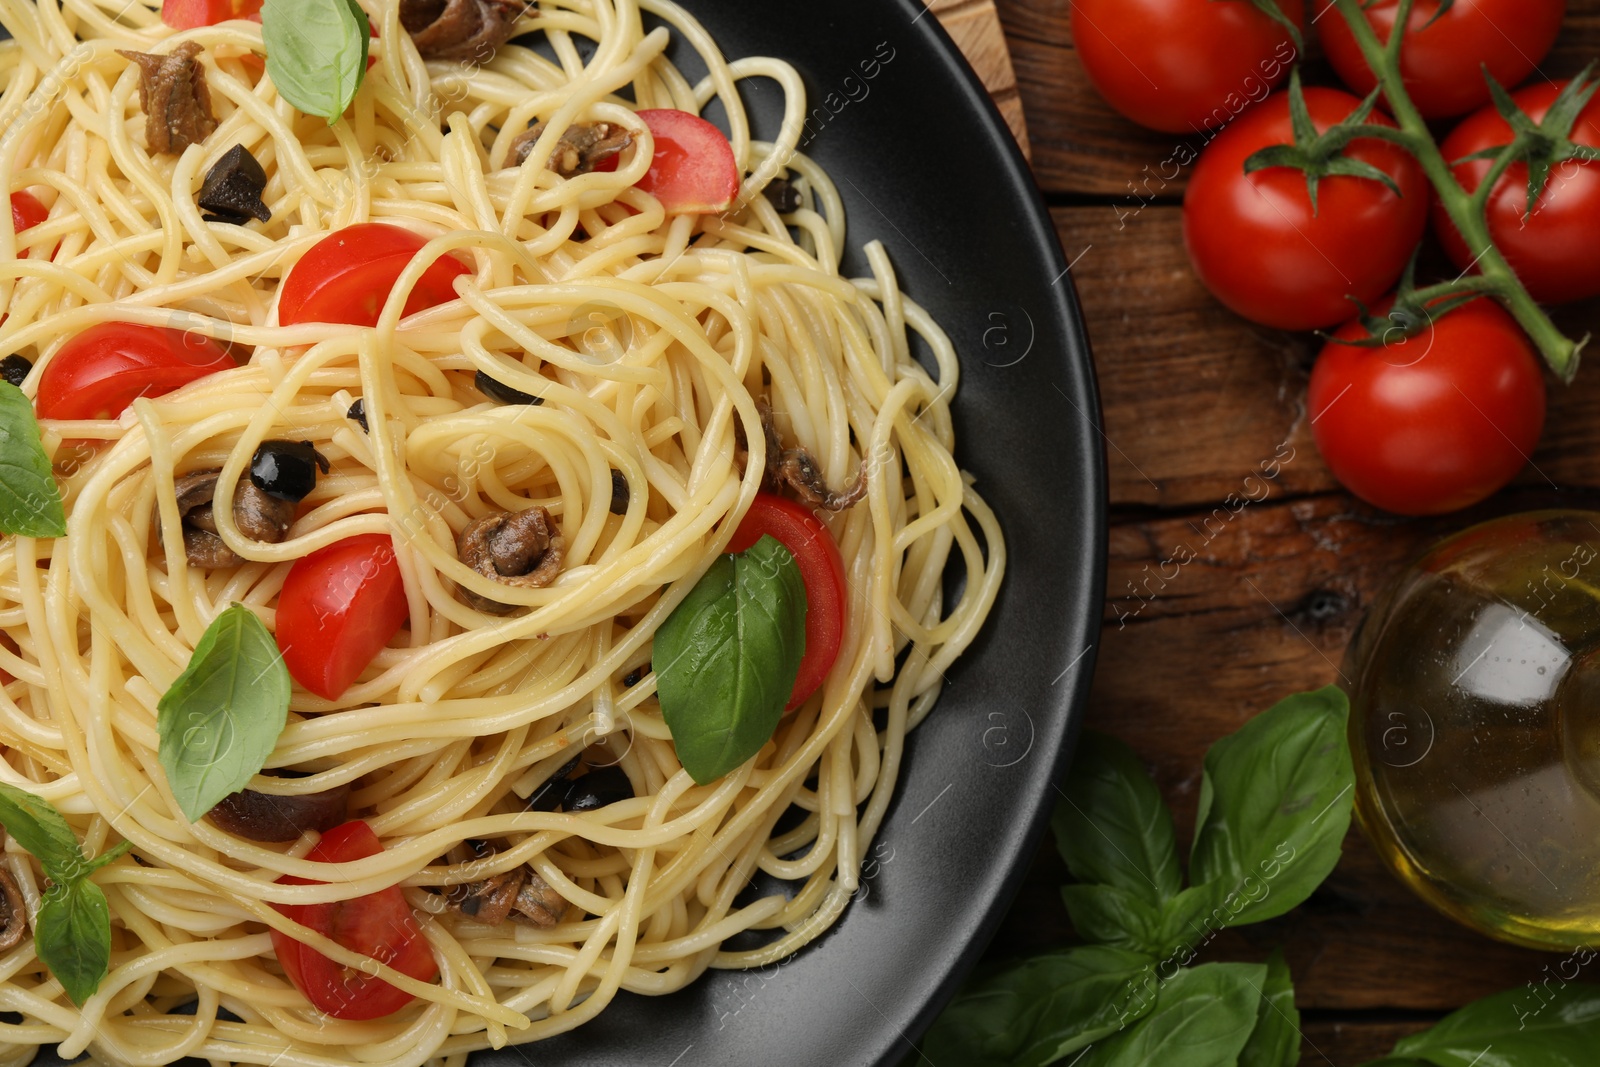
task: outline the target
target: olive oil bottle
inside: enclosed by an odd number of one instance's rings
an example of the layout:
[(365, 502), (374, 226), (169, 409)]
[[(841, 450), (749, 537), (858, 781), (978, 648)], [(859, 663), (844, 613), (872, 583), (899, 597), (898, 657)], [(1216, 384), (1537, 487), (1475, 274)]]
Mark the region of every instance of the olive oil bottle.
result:
[(1398, 579), (1370, 610), (1349, 650), (1344, 671), (1352, 700), (1350, 735), (1357, 773), (1357, 812), (1364, 829), (1395, 873), (1437, 909), (1491, 936), (1524, 945), (1557, 949), (1600, 945), (1600, 512), (1552, 511), (1512, 516), (1477, 526), (1436, 545)]

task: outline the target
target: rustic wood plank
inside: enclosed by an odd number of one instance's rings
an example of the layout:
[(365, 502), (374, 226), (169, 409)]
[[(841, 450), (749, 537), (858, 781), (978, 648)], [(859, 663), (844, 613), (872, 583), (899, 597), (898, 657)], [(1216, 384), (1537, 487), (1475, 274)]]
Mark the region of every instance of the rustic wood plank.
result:
[[(1072, 271), (1084, 312), (1100, 383), (1112, 505), (1190, 507), (1249, 492), (1245, 481), (1275, 456), (1292, 449), (1294, 461), (1281, 464), (1280, 489), (1298, 495), (1338, 488), (1317, 454), (1304, 408), (1305, 385), (1320, 342), (1311, 334), (1293, 334), (1252, 325), (1218, 304), (1195, 277), (1183, 248), (1180, 207), (1157, 204), (1138, 210), (1115, 204), (1054, 209), (1054, 220), (1068, 260), (1078, 257)], [(1600, 450), (1595, 447), (1600, 417), (1600, 374), (1583, 372), (1573, 386), (1550, 385), (1546, 428), (1541, 444), (1516, 484), (1566, 487), (1600, 482)], [(1600, 301), (1562, 309), (1557, 322), (1574, 337), (1600, 330)]]
[(1021, 105), (1016, 76), (996, 6), (993, 0), (932, 0), (927, 4), (976, 71), (999, 108), (1026, 157), (1031, 151), (1024, 110)]
[(1306, 1067), (1345, 1067), (1386, 1056), (1398, 1040), (1431, 1025), (1426, 1021), (1401, 1022), (1359, 1021), (1355, 1022), (1315, 1020), (1303, 1023), (1301, 1064)]

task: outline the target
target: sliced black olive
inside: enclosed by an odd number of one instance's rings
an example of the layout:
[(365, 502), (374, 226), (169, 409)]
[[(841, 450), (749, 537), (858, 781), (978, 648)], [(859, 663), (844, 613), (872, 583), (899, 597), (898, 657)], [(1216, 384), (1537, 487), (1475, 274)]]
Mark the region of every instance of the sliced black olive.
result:
[(318, 468), (325, 474), (331, 470), (328, 461), (317, 452), (309, 441), (280, 440), (263, 441), (253, 456), (250, 473), (251, 482), (264, 493), (277, 499), (294, 502), (304, 499), (315, 488)]
[(509, 405), (542, 405), (545, 400), (541, 397), (535, 397), (497, 381), (480, 370), (475, 375), (475, 386), (484, 395), (499, 403)]
[(630, 671), (624, 676), (622, 684), (626, 688), (630, 688), (638, 683), (643, 677), (646, 672), (646, 666), (639, 666)]
[(791, 213), (801, 208), (802, 201), (800, 193), (790, 181), (785, 178), (775, 178), (763, 188), (763, 195), (781, 215)]
[(357, 422), (364, 432), (371, 433), (364, 405), (364, 399), (357, 399), (350, 407), (347, 412), (347, 418)]
[(207, 173), (197, 200), (198, 206), (212, 214), (204, 216), (205, 221), (216, 221), (240, 225), (252, 217), (262, 222), (270, 221), (271, 212), (260, 198), (267, 182), (264, 170), (252, 154), (241, 145), (234, 145)]
[(613, 766), (591, 771), (587, 774), (572, 781), (568, 789), (564, 805), (565, 812), (578, 813), (594, 810), (614, 803), (632, 798), (634, 794), (630, 780), (622, 768)]
[(20, 388), (33, 367), (33, 363), (25, 357), (13, 354), (0, 359), (0, 379)]
[(552, 812), (562, 805), (571, 784), (570, 776), (577, 768), (582, 757), (581, 752), (563, 765), (531, 794), (526, 802), (527, 811)]
[(610, 513), (617, 515), (625, 515), (628, 509), (630, 498), (630, 491), (627, 479), (620, 471), (613, 469), (611, 473), (612, 487), (612, 495), (609, 509)]

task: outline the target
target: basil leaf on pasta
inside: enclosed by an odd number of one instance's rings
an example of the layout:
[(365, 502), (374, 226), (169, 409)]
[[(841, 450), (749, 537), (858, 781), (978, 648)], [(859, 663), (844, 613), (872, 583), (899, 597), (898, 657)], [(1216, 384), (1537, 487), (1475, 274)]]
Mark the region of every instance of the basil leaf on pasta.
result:
[(286, 723), (291, 686), (289, 673), (271, 633), (254, 613), (237, 602), (219, 615), (202, 636), (188, 666), (158, 702), (159, 757), (174, 795), (186, 817), (195, 822), (224, 798), (240, 789), (263, 767)]
[(754, 756), (774, 733), (796, 679), (804, 650), (806, 603), (804, 582), (791, 552), (768, 534), (744, 553), (720, 557), (656, 632), (652, 659), (662, 711), (681, 763), (698, 784), (715, 781)]
[(77, 837), (56, 808), (44, 799), (5, 783), (0, 783), (0, 824), (26, 851), (37, 859), (48, 877), (57, 882), (73, 881), (85, 873), (86, 865)]
[(65, 516), (59, 489), (52, 474), (50, 462), (44, 451), (32, 405), (20, 389), (8, 382), (0, 382), (0, 533), (39, 538), (63, 537), (66, 532)]
[(109, 971), (111, 940), (109, 908), (103, 889), (84, 878), (55, 884), (44, 896), (35, 921), (35, 944), (37, 953), (74, 1002), (80, 1006), (90, 998)]
[(354, 0), (267, 0), (261, 12), (267, 71), (280, 95), (301, 112), (325, 118), (331, 124), (338, 120), (353, 99), (365, 75), (371, 26), (365, 13)]

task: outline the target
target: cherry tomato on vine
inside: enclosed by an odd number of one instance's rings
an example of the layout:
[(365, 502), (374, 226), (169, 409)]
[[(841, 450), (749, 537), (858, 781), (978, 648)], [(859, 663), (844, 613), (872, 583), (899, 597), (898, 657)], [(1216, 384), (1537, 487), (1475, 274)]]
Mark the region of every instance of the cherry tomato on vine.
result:
[[(1351, 318), (1356, 308), (1347, 295), (1370, 304), (1384, 295), (1398, 280), (1425, 229), (1429, 190), (1418, 164), (1399, 147), (1374, 139), (1357, 139), (1344, 149), (1344, 156), (1372, 165), (1390, 176), (1402, 195), (1375, 179), (1338, 175), (1320, 178), (1316, 210), (1310, 202), (1305, 174), (1299, 169), (1280, 166), (1244, 173), (1244, 162), (1260, 149), (1294, 142), (1287, 93), (1279, 93), (1226, 127), (1203, 152), (1193, 172), (1184, 201), (1184, 238), (1196, 274), (1222, 303), (1252, 321), (1282, 329), (1301, 330), (1332, 326)], [(1319, 134), (1354, 112), (1361, 101), (1339, 90), (1307, 87), (1304, 92), (1308, 113)], [(1375, 112), (1367, 123), (1394, 124)]]
[[(1114, 109), (1138, 124), (1157, 130), (1186, 134), (1222, 125), (1254, 102), (1262, 100), (1286, 75), (1298, 55), (1288, 29), (1245, 0), (1072, 0), (1071, 23), (1074, 45), (1094, 87)], [(1303, 0), (1280, 0), (1279, 10), (1304, 29)]]
[(163, 0), (160, 17), (165, 25), (180, 30), (213, 25), (232, 19), (245, 19), (258, 14), (262, 6), (262, 0)]
[[(637, 184), (638, 188), (655, 196), (669, 213), (694, 214), (714, 214), (728, 209), (739, 190), (740, 176), (732, 148), (727, 139), (715, 125), (691, 113), (672, 109), (646, 109), (636, 114), (649, 127), (654, 141), (654, 152), (650, 168)], [(614, 157), (610, 169), (615, 169)]]
[(764, 535), (770, 535), (783, 544), (795, 558), (806, 588), (805, 649), (786, 711), (799, 707), (820, 687), (838, 656), (844, 633), (846, 589), (842, 558), (830, 532), (810, 511), (794, 501), (772, 494), (759, 492), (728, 546), (730, 552), (744, 552)]
[[(1600, 294), (1600, 164), (1571, 159), (1557, 163), (1550, 169), (1548, 182), (1531, 214), (1527, 214), (1528, 167), (1521, 161), (1510, 166), (1491, 193), (1487, 207), (1487, 220), (1491, 237), (1534, 300), (1555, 305)], [(1491, 105), (1468, 117), (1440, 145), (1444, 159), (1454, 161), (1481, 150), (1509, 144), (1514, 135), (1504, 119)], [(1434, 226), (1449, 257), (1462, 271), (1469, 268), (1475, 258), (1439, 203), (1434, 205)], [(1515, 102), (1536, 122), (1541, 119), (1566, 83), (1533, 85), (1512, 95)], [(1579, 115), (1569, 135), (1574, 143), (1600, 148), (1600, 101), (1597, 97)], [(1453, 168), (1456, 178), (1470, 194), (1477, 189), (1491, 167), (1491, 159), (1463, 161)]]
[[(430, 982), (438, 976), (437, 964), (422, 930), (398, 886), (393, 886), (351, 900), (309, 905), (272, 905), (280, 912), (347, 949), (375, 959), (412, 978)], [(287, 976), (318, 1010), (337, 1018), (353, 1020), (375, 1019), (391, 1014), (412, 1001), (415, 997), (384, 981), (347, 968), (277, 930), (270, 932), (276, 955)], [(343, 863), (381, 854), (381, 842), (366, 822), (355, 819), (328, 830), (305, 858), (316, 862)], [(277, 880), (279, 884), (322, 884), (286, 874)]]
[(109, 321), (92, 327), (68, 340), (49, 360), (40, 377), (36, 405), (38, 416), (51, 419), (115, 419), (139, 396), (159, 396), (219, 371), (238, 366), (215, 341), (193, 331)]
[[(1424, 118), (1443, 118), (1463, 114), (1491, 100), (1482, 66), (1502, 85), (1513, 87), (1534, 71), (1553, 46), (1560, 29), (1566, 0), (1458, 0), (1440, 16), (1441, 0), (1416, 0), (1408, 20), (1407, 40), (1402, 44), (1401, 75), (1407, 94)], [(1346, 21), (1330, 4), (1316, 20), (1325, 53), (1341, 79), (1351, 89), (1364, 97), (1377, 83)], [(1388, 42), (1396, 20), (1398, 0), (1376, 0), (1365, 14), (1381, 42)]]
[(400, 568), (389, 535), (362, 534), (343, 539), (294, 562), (281, 590), (276, 615), (275, 639), (293, 679), (306, 689), (329, 700), (337, 700), (388, 643), (410, 615)]
[[(290, 325), (307, 322), (343, 323), (360, 326), (374, 326), (397, 279), (427, 242), (423, 237), (400, 226), (371, 222), (353, 225), (329, 234), (303, 255), (283, 283), (278, 309), (280, 324)], [(453, 280), (472, 271), (454, 256), (444, 255), (429, 266), (412, 289), (402, 311), (407, 316), (455, 298)]]
[[(1415, 335), (1373, 348), (1340, 344), (1366, 334), (1358, 320), (1344, 325), (1321, 351), (1309, 382), (1307, 409), (1316, 443), (1330, 471), (1353, 495), (1392, 512), (1413, 515), (1446, 513), (1480, 502), (1507, 484), (1528, 461), (1539, 439), (1545, 415), (1545, 393), (1539, 358), (1513, 317), (1490, 298), (1481, 297), (1448, 312)], [(1373, 312), (1380, 317), (1388, 310), (1387, 303)]]

